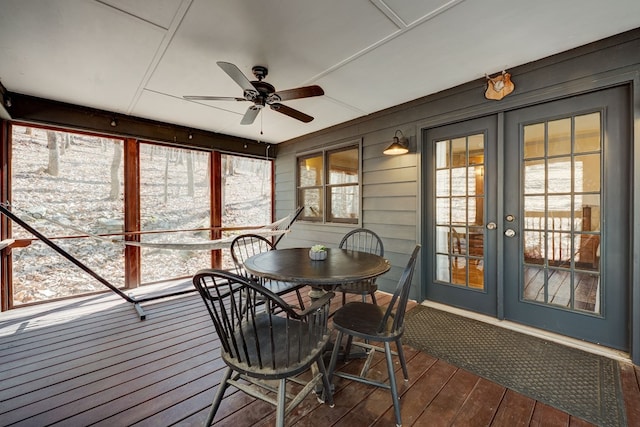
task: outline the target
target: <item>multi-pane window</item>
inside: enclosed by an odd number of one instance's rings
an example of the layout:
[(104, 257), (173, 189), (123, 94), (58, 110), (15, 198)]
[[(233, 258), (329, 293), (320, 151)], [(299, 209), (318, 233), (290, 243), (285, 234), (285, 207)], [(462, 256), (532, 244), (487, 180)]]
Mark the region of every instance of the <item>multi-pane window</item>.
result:
[(360, 165), (359, 146), (355, 145), (317, 153), (312, 153), (299, 157), (297, 162), (298, 176), (297, 174), (298, 204), (305, 206), (301, 218), (308, 221), (345, 223), (358, 223), (360, 203)]

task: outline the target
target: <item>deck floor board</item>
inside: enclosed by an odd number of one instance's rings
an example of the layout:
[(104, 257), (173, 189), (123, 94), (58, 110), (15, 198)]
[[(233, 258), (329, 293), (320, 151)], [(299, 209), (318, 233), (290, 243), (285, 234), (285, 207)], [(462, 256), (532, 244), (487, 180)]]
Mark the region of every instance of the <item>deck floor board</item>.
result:
[[(198, 426), (204, 422), (213, 396), (226, 368), (219, 354), (219, 342), (199, 296), (193, 293), (177, 297), (151, 301), (142, 304), (148, 318), (140, 322), (131, 304), (112, 294), (95, 295), (13, 310), (0, 315), (0, 426), (75, 426), (79, 425)], [(403, 425), (505, 426), (554, 425), (585, 427), (591, 424), (503, 387), (413, 348), (405, 346), (410, 379), (405, 384), (398, 364), (396, 371), (402, 407)], [(335, 378), (335, 407), (321, 404), (311, 395), (288, 416), (288, 424), (299, 426), (381, 426), (394, 424), (393, 405), (388, 391), (342, 379)], [(271, 406), (233, 389), (227, 392), (213, 425), (258, 427), (273, 425), (276, 413)], [(638, 368), (630, 365), (621, 371), (629, 422), (640, 422), (640, 392)], [(374, 378), (387, 379), (384, 357), (381, 353), (375, 357), (370, 373)], [(358, 373), (361, 361), (351, 360), (340, 369)], [(389, 304), (390, 296), (380, 292), (377, 297), (379, 305)], [(332, 302), (332, 311), (340, 307), (342, 299), (339, 295)], [(348, 295), (349, 300), (359, 300), (360, 296)]]

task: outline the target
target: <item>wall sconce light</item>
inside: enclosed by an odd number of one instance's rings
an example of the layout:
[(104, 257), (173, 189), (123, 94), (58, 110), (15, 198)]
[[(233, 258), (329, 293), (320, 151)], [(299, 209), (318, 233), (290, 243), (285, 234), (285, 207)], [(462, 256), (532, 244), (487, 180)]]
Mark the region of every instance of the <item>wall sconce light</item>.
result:
[[(383, 151), (383, 154), (388, 155), (399, 155), (408, 153), (409, 149), (408, 148), (408, 141), (400, 130), (396, 130), (395, 135), (393, 138), (393, 142)], [(398, 133), (400, 135), (398, 138)]]

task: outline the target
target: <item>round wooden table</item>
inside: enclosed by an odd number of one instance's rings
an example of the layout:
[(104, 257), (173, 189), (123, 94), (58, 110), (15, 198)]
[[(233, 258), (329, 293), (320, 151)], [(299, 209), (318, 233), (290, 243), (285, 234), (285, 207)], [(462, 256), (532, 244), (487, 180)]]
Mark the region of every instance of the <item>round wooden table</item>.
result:
[(342, 249), (328, 248), (327, 259), (320, 261), (312, 261), (309, 256), (309, 248), (289, 248), (269, 251), (256, 255), (245, 260), (244, 266), (247, 271), (256, 276), (280, 281), (302, 283), (318, 288), (332, 289), (339, 284), (361, 281), (382, 275), (390, 269), (390, 265), (386, 259), (378, 255)]

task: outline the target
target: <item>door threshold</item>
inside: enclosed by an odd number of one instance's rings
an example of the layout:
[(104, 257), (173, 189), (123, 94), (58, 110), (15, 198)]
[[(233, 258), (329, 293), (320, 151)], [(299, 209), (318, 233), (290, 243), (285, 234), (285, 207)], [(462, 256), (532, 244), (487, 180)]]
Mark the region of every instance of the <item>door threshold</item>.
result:
[(569, 337), (506, 320), (502, 320), (486, 315), (431, 301), (425, 300), (420, 304), (429, 307), (465, 317), (507, 329), (533, 336), (567, 346), (612, 359), (628, 363), (632, 363), (629, 353)]

